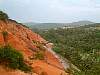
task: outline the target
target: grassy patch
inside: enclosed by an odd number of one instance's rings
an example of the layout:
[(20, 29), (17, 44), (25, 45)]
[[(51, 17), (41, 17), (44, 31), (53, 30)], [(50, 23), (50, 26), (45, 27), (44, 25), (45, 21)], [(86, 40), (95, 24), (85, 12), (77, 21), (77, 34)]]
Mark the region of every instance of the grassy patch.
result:
[(25, 72), (30, 72), (31, 70), (31, 68), (27, 65), (25, 64), (23, 59), (24, 59), (22, 54), (15, 49), (8, 45), (7, 46), (1, 47), (0, 50), (0, 64), (12, 69), (17, 69), (21, 70)]

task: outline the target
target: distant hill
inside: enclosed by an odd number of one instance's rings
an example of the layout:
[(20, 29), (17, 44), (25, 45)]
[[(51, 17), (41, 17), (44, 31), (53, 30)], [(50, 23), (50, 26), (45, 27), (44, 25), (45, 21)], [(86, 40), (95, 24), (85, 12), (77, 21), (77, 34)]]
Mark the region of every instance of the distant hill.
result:
[(100, 23), (93, 23), (95, 24), (91, 24), (83, 26), (81, 26), (87, 28), (94, 27), (100, 27)]
[(94, 22), (88, 21), (77, 21), (79, 22), (66, 23), (33, 23), (35, 22), (23, 23), (26, 25), (33, 29), (33, 28), (42, 29), (47, 29), (56, 28), (60, 28), (66, 26), (73, 27), (84, 26), (85, 25), (94, 24)]

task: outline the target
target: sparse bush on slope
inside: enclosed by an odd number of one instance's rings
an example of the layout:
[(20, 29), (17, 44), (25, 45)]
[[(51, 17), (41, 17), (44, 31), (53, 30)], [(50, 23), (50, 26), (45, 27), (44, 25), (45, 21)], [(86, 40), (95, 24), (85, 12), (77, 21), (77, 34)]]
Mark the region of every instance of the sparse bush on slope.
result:
[(12, 69), (17, 69), (21, 70), (25, 72), (30, 72), (31, 70), (31, 68), (29, 66), (25, 64), (23, 59), (24, 59), (22, 54), (21, 53), (17, 51), (13, 48), (11, 46), (7, 45), (8, 46), (1, 47), (0, 50), (0, 64)]
[(35, 59), (43, 60), (44, 58), (44, 53), (42, 51), (38, 51), (34, 56), (34, 60)]
[(7, 43), (7, 39), (8, 33), (7, 31), (3, 31), (2, 33), (4, 40), (5, 43)]

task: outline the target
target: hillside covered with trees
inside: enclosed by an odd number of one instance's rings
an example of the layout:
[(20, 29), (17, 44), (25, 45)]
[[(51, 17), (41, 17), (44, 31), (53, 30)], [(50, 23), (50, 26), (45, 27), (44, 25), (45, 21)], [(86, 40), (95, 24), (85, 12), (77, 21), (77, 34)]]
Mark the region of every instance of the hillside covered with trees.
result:
[(60, 28), (56, 30), (52, 29), (42, 31), (37, 30), (36, 32), (37, 32), (41, 35), (46, 39), (51, 42), (54, 43), (54, 51), (59, 54), (63, 56), (63, 57), (67, 59), (76, 66), (80, 69), (80, 72), (74, 71), (74, 75), (99, 75), (100, 73), (100, 28), (99, 30), (100, 24), (95, 24), (97, 25), (93, 24), (95, 25), (91, 25), (79, 27), (75, 28), (63, 29)]

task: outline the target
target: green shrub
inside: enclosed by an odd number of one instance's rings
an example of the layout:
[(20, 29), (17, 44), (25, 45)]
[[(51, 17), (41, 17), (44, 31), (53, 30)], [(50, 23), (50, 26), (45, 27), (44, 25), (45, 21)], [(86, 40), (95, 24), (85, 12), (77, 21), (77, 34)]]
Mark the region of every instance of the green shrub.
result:
[(34, 60), (35, 59), (43, 60), (44, 58), (44, 53), (42, 51), (38, 51), (34, 56)]
[(3, 31), (2, 33), (5, 43), (7, 40), (6, 39), (8, 35), (8, 32), (7, 31)]
[(21, 70), (25, 72), (30, 72), (31, 70), (31, 68), (27, 65), (25, 64), (23, 59), (24, 59), (22, 54), (10, 46), (8, 44), (7, 46), (1, 47), (0, 50), (0, 64), (8, 67), (9, 68), (13, 69), (17, 69)]
[(8, 34), (8, 32), (6, 31), (4, 31), (2, 32), (3, 36), (7, 36)]
[(0, 11), (0, 20), (7, 20), (9, 18), (7, 14), (2, 11)]
[(33, 44), (36, 45), (39, 50), (41, 50), (45, 51), (46, 49), (45, 50), (44, 45), (34, 40), (33, 39)]

